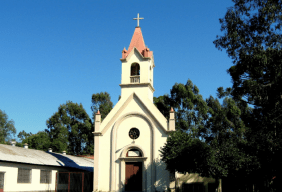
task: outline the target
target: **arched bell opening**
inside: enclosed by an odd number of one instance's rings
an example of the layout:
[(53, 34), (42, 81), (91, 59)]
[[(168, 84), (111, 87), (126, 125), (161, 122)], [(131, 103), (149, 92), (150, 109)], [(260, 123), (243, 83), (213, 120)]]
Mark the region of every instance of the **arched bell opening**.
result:
[(132, 63), (131, 68), (130, 84), (131, 83), (140, 83), (140, 65), (137, 63)]

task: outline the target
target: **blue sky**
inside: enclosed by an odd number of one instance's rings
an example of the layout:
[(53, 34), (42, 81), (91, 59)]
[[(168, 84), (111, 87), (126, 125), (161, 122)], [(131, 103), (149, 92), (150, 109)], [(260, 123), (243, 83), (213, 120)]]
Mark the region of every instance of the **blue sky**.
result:
[(178, 0), (146, 1), (113, 0), (69, 1), (41, 0), (17, 1), (0, 1), (0, 109), (6, 112), (10, 119), (14, 119), (17, 134), (21, 131), (36, 133), (46, 128), (46, 120), (56, 112), (59, 106), (69, 100), (83, 105), (90, 117), (92, 113), (90, 108), (92, 94), (107, 91), (111, 96), (112, 100), (115, 105), (120, 94), (121, 68), (121, 52), (124, 47), (128, 48), (132, 36), (137, 23), (134, 19), (138, 13), (145, 19), (140, 21), (140, 25), (145, 43), (154, 53), (155, 64), (154, 73), (154, 79), (155, 97), (168, 94), (175, 83), (186, 83), (189, 78), (198, 88), (205, 99), (211, 95), (216, 97), (216, 89), (221, 86), (226, 88), (231, 86), (231, 78), (226, 71), (232, 64), (225, 51), (220, 51), (216, 49), (213, 43), (217, 35), (221, 35), (219, 18), (223, 18), (228, 8), (234, 4), (229, 0), (214, 0), (182, 1)]

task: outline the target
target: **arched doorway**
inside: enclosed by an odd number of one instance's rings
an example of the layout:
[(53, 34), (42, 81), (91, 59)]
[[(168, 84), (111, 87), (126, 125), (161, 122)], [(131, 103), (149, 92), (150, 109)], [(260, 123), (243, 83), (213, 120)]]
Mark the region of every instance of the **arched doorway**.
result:
[(121, 178), (123, 187), (123, 191), (144, 191), (145, 186), (145, 182), (144, 181), (146, 176), (145, 173), (145, 168), (144, 161), (146, 161), (147, 157), (145, 157), (143, 150), (138, 146), (131, 144), (130, 146), (126, 147), (123, 151), (120, 158), (121, 162), (121, 171), (122, 169)]
[[(142, 162), (125, 162), (125, 191), (142, 191)], [(137, 149), (131, 149), (127, 152), (126, 157), (141, 157), (141, 154), (139, 150)]]

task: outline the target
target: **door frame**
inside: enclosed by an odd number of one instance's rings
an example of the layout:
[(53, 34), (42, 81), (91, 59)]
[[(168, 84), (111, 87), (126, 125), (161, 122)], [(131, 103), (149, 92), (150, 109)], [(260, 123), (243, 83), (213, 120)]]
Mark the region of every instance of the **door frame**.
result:
[(5, 175), (6, 171), (0, 171), (1, 174), (2, 172), (4, 176), (3, 189), (2, 189), (4, 192), (5, 184)]
[[(126, 170), (126, 162), (142, 162), (142, 191), (146, 191), (147, 184), (146, 171), (146, 167), (145, 162), (147, 159), (145, 152), (140, 146), (133, 144), (131, 144), (128, 146), (122, 151), (121, 156), (120, 158), (119, 156), (120, 164), (120, 179), (119, 184), (120, 182), (119, 189), (123, 191), (125, 190), (125, 184), (126, 178), (125, 174)], [(140, 157), (126, 157), (127, 152), (132, 149), (135, 149), (139, 151), (141, 153)]]
[[(142, 172), (141, 173), (141, 190), (139, 191), (143, 191), (143, 187), (144, 189), (143, 184), (143, 163), (142, 162), (130, 162), (126, 161), (125, 164), (125, 177), (126, 175), (126, 170), (128, 163), (132, 163), (136, 165), (138, 163), (138, 165), (139, 163), (138, 168), (139, 166)], [(124, 191), (127, 191), (125, 189), (126, 185), (124, 187)], [(125, 183), (126, 181), (126, 176), (125, 178)], [(138, 186), (140, 184), (139, 182)]]
[(120, 158), (121, 164), (120, 163), (121, 172), (120, 189), (122, 189), (122, 191), (125, 191), (126, 173), (126, 163), (129, 162), (142, 162), (142, 191), (146, 191), (146, 176), (145, 165), (144, 161), (146, 161), (147, 157), (128, 157), (124, 158)]

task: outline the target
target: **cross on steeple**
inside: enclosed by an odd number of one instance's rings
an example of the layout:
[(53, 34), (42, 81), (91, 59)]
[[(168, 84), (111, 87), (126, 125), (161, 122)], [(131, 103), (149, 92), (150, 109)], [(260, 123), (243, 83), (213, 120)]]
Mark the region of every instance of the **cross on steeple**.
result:
[(133, 18), (133, 20), (137, 20), (137, 27), (139, 27), (139, 20), (141, 19), (145, 19), (143, 18), (139, 18), (139, 12), (137, 15), (137, 18)]

